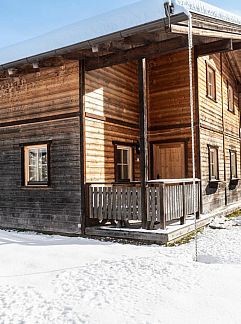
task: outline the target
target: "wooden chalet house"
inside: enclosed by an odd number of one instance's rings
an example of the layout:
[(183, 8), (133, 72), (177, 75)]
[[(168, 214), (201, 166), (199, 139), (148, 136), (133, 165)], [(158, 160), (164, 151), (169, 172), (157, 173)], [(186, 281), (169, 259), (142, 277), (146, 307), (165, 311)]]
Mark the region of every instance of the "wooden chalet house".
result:
[(145, 0), (92, 19), (85, 20), (40, 37), (0, 50), (0, 227), (5, 228), (16, 228), (69, 233), (87, 233), (91, 226), (129, 227), (133, 225), (148, 229), (165, 228), (175, 220), (184, 224), (189, 215), (200, 217), (216, 210), (228, 210), (229, 206), (241, 207), (240, 113), (241, 51), (241, 18), (200, 1), (182, 0), (164, 2), (160, 0)]

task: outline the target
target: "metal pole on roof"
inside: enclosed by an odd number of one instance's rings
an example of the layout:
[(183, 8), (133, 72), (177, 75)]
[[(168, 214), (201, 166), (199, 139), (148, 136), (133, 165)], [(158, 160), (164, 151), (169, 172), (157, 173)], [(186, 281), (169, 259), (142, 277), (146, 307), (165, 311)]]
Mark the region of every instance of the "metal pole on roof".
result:
[(198, 259), (198, 252), (197, 231), (197, 217), (196, 212), (197, 206), (197, 202), (196, 197), (197, 199), (196, 180), (196, 172), (195, 151), (195, 134), (194, 113), (194, 101), (193, 80), (193, 44), (192, 23), (192, 16), (189, 12), (188, 27), (188, 37), (189, 59), (189, 66), (190, 98), (190, 103), (191, 121), (191, 125), (192, 147), (192, 164), (193, 186), (193, 210), (194, 216), (195, 238), (195, 260), (197, 263)]

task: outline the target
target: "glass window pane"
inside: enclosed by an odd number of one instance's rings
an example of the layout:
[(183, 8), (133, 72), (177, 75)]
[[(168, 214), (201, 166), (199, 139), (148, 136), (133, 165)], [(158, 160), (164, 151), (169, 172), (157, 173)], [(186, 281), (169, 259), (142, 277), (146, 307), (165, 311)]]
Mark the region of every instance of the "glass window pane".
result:
[(117, 163), (121, 163), (122, 161), (121, 154), (122, 150), (118, 148), (117, 147), (116, 155), (117, 153), (116, 159)]
[(26, 147), (26, 152), (27, 156), (28, 166), (27, 164), (28, 169), (26, 183), (37, 182), (47, 182), (48, 180), (48, 168), (47, 145), (43, 145), (45, 146), (33, 147)]
[(218, 153), (217, 149), (211, 148), (210, 149), (210, 178), (214, 180), (217, 180), (218, 178)]
[(237, 173), (236, 160), (236, 156), (235, 152), (231, 152), (231, 174), (232, 178), (236, 178), (237, 177)]
[(39, 174), (39, 181), (47, 182), (48, 180), (48, 178), (47, 165), (43, 165), (41, 169), (40, 167)]
[(123, 166), (123, 172), (122, 179), (124, 180), (128, 180), (129, 178), (129, 169), (128, 165), (124, 165), (126, 166)]
[(29, 179), (30, 183), (32, 181), (37, 181), (37, 171), (36, 167), (34, 167), (30, 166), (29, 169)]
[(216, 91), (215, 88), (215, 72), (211, 67), (207, 67), (207, 86), (208, 96), (209, 96), (214, 99), (215, 99), (216, 94), (215, 91)]
[(46, 149), (40, 149), (39, 152), (39, 162), (43, 164), (46, 164), (47, 162), (47, 153)]
[(37, 150), (32, 149), (30, 150), (29, 151), (29, 165), (36, 165), (37, 163)]
[(128, 155), (129, 151), (125, 149), (123, 151), (123, 164), (127, 164), (128, 162)]

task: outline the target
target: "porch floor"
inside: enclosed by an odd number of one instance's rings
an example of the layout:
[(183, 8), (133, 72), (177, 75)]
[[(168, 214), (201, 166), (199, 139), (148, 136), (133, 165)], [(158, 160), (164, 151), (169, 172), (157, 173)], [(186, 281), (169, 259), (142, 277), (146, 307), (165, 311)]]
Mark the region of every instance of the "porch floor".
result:
[[(135, 240), (150, 243), (163, 244), (172, 243), (184, 237), (195, 230), (194, 217), (193, 215), (187, 217), (185, 225), (180, 225), (179, 221), (169, 224), (165, 230), (160, 229), (152, 230), (148, 230), (140, 228), (134, 224), (130, 224), (130, 228), (117, 228), (110, 225), (89, 227), (86, 228), (86, 235), (90, 236), (101, 237), (109, 237), (113, 238)], [(241, 208), (241, 202), (239, 202), (234, 204), (219, 208), (212, 212), (207, 214), (201, 214), (199, 219), (197, 221), (197, 229), (201, 228), (209, 224), (214, 217), (226, 216)]]

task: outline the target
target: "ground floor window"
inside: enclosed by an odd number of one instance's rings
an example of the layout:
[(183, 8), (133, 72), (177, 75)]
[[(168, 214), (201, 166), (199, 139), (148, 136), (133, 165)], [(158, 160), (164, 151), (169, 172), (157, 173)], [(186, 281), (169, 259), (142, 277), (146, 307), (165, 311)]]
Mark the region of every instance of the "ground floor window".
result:
[(234, 151), (230, 150), (230, 179), (234, 179), (237, 178), (237, 156), (236, 151)]
[(115, 147), (115, 157), (116, 181), (118, 182), (133, 181), (133, 147), (131, 146), (117, 145)]
[(36, 145), (23, 145), (23, 167), (24, 179), (23, 183), (25, 186), (38, 185), (49, 185), (49, 144), (38, 144)]
[(219, 178), (218, 161), (218, 147), (208, 146), (209, 154), (209, 180), (211, 181), (218, 180)]

